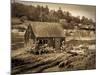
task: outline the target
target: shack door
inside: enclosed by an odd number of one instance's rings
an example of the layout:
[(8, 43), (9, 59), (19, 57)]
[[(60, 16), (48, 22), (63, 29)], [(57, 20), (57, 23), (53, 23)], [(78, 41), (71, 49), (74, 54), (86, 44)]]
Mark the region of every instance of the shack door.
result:
[(60, 49), (60, 38), (55, 38), (55, 49)]

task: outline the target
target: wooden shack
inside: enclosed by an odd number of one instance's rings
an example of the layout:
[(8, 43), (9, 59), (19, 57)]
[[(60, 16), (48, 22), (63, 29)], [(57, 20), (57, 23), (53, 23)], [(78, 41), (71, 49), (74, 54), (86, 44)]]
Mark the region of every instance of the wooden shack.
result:
[(59, 23), (55, 23), (41, 22), (34, 22), (30, 24), (29, 25), (26, 30), (24, 38), (25, 38), (25, 42), (26, 46), (31, 47), (32, 47), (32, 45), (37, 43), (38, 41), (38, 46), (40, 46), (46, 44), (50, 47), (57, 48), (55, 49), (60, 49), (62, 41), (66, 40), (65, 39), (65, 37), (63, 29)]

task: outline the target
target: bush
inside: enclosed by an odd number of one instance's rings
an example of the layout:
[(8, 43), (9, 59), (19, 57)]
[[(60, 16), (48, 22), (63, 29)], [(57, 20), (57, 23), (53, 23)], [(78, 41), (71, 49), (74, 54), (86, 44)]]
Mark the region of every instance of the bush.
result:
[(38, 48), (32, 48), (31, 51), (33, 54), (41, 54), (52, 53), (56, 51), (52, 48), (54, 47), (50, 47), (46, 45), (41, 45), (43, 46), (38, 46)]

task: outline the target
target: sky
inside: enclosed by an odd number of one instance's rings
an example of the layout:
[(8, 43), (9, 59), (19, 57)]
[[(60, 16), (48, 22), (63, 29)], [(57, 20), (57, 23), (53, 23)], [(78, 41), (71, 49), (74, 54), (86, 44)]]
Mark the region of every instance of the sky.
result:
[(80, 5), (68, 4), (64, 4), (56, 3), (58, 4), (54, 3), (40, 2), (28, 1), (24, 1), (20, 0), (22, 1), (18, 0), (15, 0), (15, 2), (23, 3), (23, 4), (37, 6), (38, 5), (46, 7), (44, 6), (48, 5), (49, 9), (52, 10), (58, 10), (60, 6), (63, 11), (67, 11), (72, 12), (70, 13), (74, 16), (81, 16), (79, 17), (85, 16), (85, 17), (93, 19), (93, 21), (96, 21), (96, 6), (86, 5)]

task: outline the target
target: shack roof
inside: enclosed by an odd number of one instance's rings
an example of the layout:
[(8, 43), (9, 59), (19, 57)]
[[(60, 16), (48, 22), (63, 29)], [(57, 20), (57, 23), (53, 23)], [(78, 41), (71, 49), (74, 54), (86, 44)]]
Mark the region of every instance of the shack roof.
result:
[(63, 28), (62, 27), (60, 23), (56, 23), (44, 22), (32, 22), (31, 24), (32, 30), (34, 33), (36, 37), (65, 37)]

